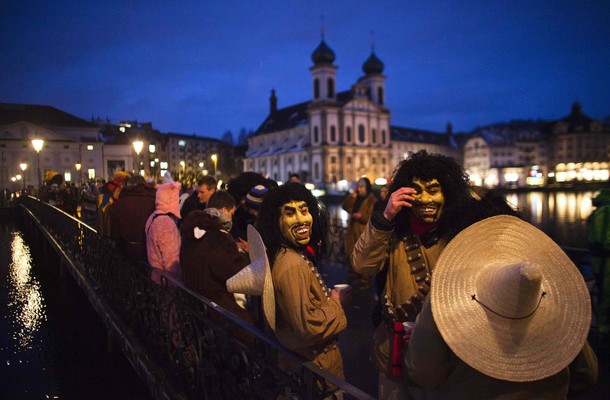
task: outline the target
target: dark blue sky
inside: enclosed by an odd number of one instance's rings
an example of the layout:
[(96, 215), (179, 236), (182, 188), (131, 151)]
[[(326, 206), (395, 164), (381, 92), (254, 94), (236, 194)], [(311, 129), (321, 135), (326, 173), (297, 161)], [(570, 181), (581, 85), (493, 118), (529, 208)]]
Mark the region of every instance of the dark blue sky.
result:
[(116, 122), (127, 119), (150, 122), (159, 130), (218, 137), (226, 130), (256, 129), (268, 113), (270, 89), (275, 88), (280, 108), (311, 99), (310, 55), (320, 42), (320, 27), (324, 25), (326, 43), (336, 52), (337, 90), (347, 90), (362, 74), (361, 66), (370, 54), (373, 37), (376, 55), (385, 63), (387, 103), (392, 112), (391, 124), (442, 132), (449, 121), (456, 131), (468, 131), (477, 126), (516, 119), (557, 119), (569, 114), (572, 102), (579, 100), (585, 113), (594, 118), (605, 118), (610, 112), (610, 0), (561, 1), (502, 0), (364, 1), (334, 0), (224, 1), (213, 0), (186, 1), (22, 1), (2, 2), (0, 32), (0, 102), (8, 102), (51, 105), (85, 119), (97, 116)]

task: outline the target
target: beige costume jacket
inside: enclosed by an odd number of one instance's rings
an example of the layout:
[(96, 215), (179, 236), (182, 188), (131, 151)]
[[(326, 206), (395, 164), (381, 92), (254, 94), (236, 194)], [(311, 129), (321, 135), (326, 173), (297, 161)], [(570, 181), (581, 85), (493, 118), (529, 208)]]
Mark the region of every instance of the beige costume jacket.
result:
[(323, 288), (313, 271), (311, 261), (292, 249), (287, 249), (279, 252), (274, 261), (272, 272), (276, 305), (276, 337), (283, 346), (311, 360), (317, 365), (340, 377), (344, 376), (341, 354), (337, 345), (337, 335), (347, 327), (347, 320), (340, 302), (332, 298), (327, 298)]
[[(376, 228), (370, 220), (355, 246), (351, 258), (352, 266), (357, 273), (370, 276), (379, 272), (383, 267), (387, 258), (389, 257), (387, 282), (383, 294), (386, 304), (391, 308), (404, 304), (418, 289), (418, 284), (412, 272), (415, 261), (409, 261), (405, 242), (396, 238), (392, 238), (393, 230), (383, 230)], [(387, 324), (382, 322), (377, 328), (374, 333), (372, 355), (372, 361), (382, 373), (390, 377), (391, 331)], [(417, 236), (413, 235), (415, 239), (414, 248), (419, 249), (419, 253), (425, 262), (427, 272), (431, 272), (445, 244), (440, 240), (428, 248), (424, 247)], [(419, 265), (422, 260), (417, 260)]]

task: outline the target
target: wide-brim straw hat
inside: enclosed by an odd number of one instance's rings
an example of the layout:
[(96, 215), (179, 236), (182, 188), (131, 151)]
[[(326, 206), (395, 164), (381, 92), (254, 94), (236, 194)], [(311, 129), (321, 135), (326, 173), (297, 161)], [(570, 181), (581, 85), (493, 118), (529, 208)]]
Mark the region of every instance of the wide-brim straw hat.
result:
[(433, 317), (446, 343), (457, 356), (471, 367), (486, 375), (499, 379), (518, 382), (539, 380), (556, 374), (572, 362), (584, 346), (590, 328), (591, 316), (590, 297), (582, 275), (569, 258), (555, 242), (540, 230), (516, 217), (503, 215), (488, 218), (472, 225), (456, 236), (444, 249), (435, 266), (430, 294)]
[(248, 251), (251, 263), (244, 268), (232, 277), (227, 280), (226, 284), (228, 292), (235, 293), (239, 293), (262, 296), (263, 312), (268, 326), (274, 331), (276, 326), (276, 315), (274, 290), (270, 267), (263, 240), (258, 232), (252, 225), (247, 225), (247, 232)]

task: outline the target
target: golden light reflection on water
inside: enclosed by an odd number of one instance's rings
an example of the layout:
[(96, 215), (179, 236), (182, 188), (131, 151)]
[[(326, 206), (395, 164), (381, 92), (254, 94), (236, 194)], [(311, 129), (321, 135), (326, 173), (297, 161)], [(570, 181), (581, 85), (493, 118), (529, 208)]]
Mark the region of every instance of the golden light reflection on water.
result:
[(15, 324), (14, 329), (13, 338), (17, 343), (16, 349), (21, 350), (31, 349), (35, 333), (40, 327), (42, 322), (46, 320), (46, 316), (40, 284), (31, 274), (31, 256), (29, 247), (24, 240), (20, 232), (15, 232), (13, 236), (11, 244), (12, 259), (9, 268), (9, 300), (8, 304), (10, 312), (14, 314), (14, 318)]

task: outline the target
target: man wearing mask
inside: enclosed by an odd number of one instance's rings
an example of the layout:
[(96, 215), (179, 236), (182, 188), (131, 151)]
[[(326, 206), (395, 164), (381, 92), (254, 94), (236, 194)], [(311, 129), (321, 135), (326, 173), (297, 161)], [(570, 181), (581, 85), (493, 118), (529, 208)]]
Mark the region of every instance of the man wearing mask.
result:
[(499, 213), (515, 213), (503, 202), (483, 200), (473, 196), (468, 177), (460, 165), (451, 157), (419, 151), (400, 163), (393, 177), (385, 208), (376, 210), (354, 248), (351, 259), (355, 272), (369, 277), (387, 267), (387, 280), (381, 297), (382, 307), (382, 321), (374, 333), (372, 359), (379, 371), (379, 399), (404, 399), (417, 398), (420, 390), (415, 384), (403, 386), (402, 367), (402, 348), (398, 340), (402, 338), (403, 322), (414, 321), (429, 290), (429, 275), (446, 243), (460, 231), (474, 221)]

